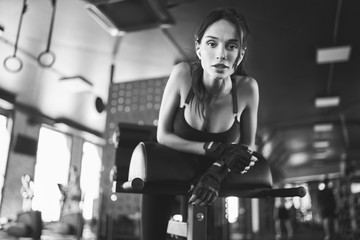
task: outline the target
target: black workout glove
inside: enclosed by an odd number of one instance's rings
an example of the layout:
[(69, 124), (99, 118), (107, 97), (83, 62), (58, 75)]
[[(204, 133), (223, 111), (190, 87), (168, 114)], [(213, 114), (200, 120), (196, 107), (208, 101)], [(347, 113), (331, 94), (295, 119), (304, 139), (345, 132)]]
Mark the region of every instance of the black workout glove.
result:
[(236, 173), (240, 173), (243, 174), (247, 172), (255, 163), (258, 160), (256, 156), (254, 156), (252, 151), (247, 147), (239, 144), (225, 144), (217, 142), (208, 142), (204, 144), (205, 155), (216, 159), (218, 164), (223, 165), (227, 168), (229, 172), (232, 171)]
[(237, 173), (245, 174), (252, 166), (254, 166), (258, 159), (254, 151), (250, 150), (248, 147), (238, 144), (233, 144), (235, 145), (230, 145), (230, 146), (224, 157), (223, 161), (230, 171)]
[(205, 151), (205, 155), (209, 157), (216, 159), (214, 160), (218, 160), (224, 155), (227, 150), (227, 145), (229, 144), (224, 144), (219, 142), (215, 142), (211, 141), (213, 142), (206, 142), (203, 146), (203, 147)]
[(196, 184), (192, 185), (189, 192), (192, 194), (189, 200), (189, 203), (199, 206), (203, 206), (208, 205), (214, 203), (218, 196), (222, 179), (228, 174), (227, 169), (220, 165), (216, 163), (214, 163), (199, 179)]

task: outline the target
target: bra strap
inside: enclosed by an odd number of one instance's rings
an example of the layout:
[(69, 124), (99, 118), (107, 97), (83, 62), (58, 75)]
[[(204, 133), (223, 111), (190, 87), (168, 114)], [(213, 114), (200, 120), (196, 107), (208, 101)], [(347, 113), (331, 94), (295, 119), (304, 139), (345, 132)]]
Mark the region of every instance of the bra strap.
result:
[(236, 82), (234, 78), (235, 77), (231, 77), (232, 83), (232, 91), (231, 89), (232, 94), (233, 106), (233, 111), (234, 115), (237, 115), (238, 111), (237, 96), (236, 86)]

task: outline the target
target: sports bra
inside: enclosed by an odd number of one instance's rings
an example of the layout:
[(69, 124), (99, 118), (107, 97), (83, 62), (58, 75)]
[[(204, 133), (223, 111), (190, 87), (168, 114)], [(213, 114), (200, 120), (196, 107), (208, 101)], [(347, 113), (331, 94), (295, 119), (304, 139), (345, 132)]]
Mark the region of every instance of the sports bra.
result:
[(189, 91), (185, 101), (185, 105), (183, 107), (179, 107), (175, 116), (174, 123), (174, 133), (180, 137), (188, 140), (205, 142), (208, 141), (214, 141), (226, 143), (231, 143), (238, 142), (240, 135), (240, 123), (237, 119), (238, 108), (237, 105), (237, 100), (236, 83), (232, 77), (232, 89), (231, 91), (233, 103), (234, 123), (229, 129), (223, 132), (215, 133), (207, 132), (196, 129), (189, 125), (185, 118), (185, 107), (190, 103), (190, 99), (193, 97), (194, 93), (191, 87)]

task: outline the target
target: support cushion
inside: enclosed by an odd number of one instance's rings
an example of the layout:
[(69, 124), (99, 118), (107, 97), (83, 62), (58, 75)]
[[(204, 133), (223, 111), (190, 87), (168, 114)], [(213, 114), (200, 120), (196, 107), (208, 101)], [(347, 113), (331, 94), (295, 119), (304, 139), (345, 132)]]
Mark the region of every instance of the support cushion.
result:
[[(140, 178), (146, 183), (157, 184), (164, 186), (179, 185), (190, 185), (204, 170), (202, 165), (208, 164), (210, 166), (212, 163), (202, 156), (181, 152), (155, 142), (140, 142), (135, 148), (132, 155), (129, 168), (129, 180)], [(222, 188), (229, 189), (242, 189), (265, 188), (272, 188), (272, 176), (268, 162), (263, 158), (259, 158), (255, 165), (245, 174), (241, 174), (229, 173), (229, 174), (222, 184)]]

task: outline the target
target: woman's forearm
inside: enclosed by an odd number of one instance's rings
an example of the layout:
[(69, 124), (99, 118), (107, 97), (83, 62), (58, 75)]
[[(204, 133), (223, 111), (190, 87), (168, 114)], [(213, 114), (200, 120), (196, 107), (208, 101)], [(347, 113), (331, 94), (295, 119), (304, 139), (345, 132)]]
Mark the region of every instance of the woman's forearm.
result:
[(204, 143), (205, 142), (202, 142), (190, 141), (182, 138), (176, 135), (171, 133), (166, 133), (168, 134), (158, 134), (157, 139), (159, 143), (176, 150), (190, 153), (194, 154), (203, 155), (205, 154), (205, 151), (203, 147)]

